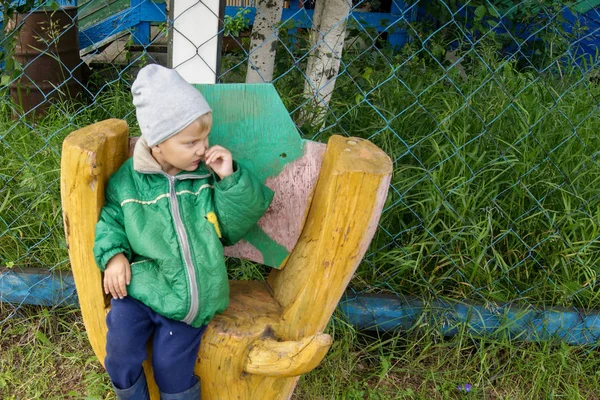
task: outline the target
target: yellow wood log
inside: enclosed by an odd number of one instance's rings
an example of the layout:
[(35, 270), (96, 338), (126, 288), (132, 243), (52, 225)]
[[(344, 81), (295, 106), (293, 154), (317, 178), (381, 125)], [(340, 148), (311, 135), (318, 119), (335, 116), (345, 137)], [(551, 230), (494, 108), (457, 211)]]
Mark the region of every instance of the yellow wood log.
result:
[(310, 371), (316, 367), (323, 359), (332, 343), (331, 337), (326, 334), (319, 334), (297, 341), (286, 341), (282, 342), (271, 339), (264, 339), (256, 341), (252, 346), (248, 355), (248, 359), (244, 370), (249, 373), (259, 375), (278, 377), (291, 377), (300, 375)]
[(64, 226), (71, 264), (77, 289), (80, 306), (88, 336), (93, 349), (100, 362), (104, 364), (106, 336), (107, 329), (105, 319), (105, 298), (102, 287), (102, 278), (92, 253), (95, 231), (95, 225), (104, 202), (104, 190), (107, 179), (127, 159), (128, 149), (128, 126), (123, 120), (111, 119), (81, 129), (68, 136), (63, 143), (63, 149), (61, 163), (61, 192)]
[(310, 210), (301, 237), (289, 259), (284, 270), (272, 270), (268, 281), (274, 292), (274, 296), (283, 307), (283, 317), (286, 323), (281, 325), (280, 335), (288, 340), (297, 340), (317, 334), (323, 331), (354, 272), (365, 253), (375, 231), (387, 193), (392, 170), (391, 160), (382, 150), (366, 140), (333, 136), (329, 141)]

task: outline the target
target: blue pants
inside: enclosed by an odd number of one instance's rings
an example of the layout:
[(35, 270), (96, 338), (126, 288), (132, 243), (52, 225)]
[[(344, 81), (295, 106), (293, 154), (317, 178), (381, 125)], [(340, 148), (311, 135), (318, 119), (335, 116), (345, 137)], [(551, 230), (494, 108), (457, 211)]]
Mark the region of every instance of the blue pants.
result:
[(111, 299), (111, 309), (107, 316), (107, 322), (108, 328), (105, 364), (106, 369), (116, 389), (128, 389), (137, 382), (142, 372), (142, 362), (147, 358), (146, 345), (149, 338), (153, 335), (152, 346), (152, 363), (155, 379), (161, 393), (168, 394), (175, 394), (183, 392), (194, 386), (197, 382), (197, 378), (193, 373), (201, 339), (206, 327), (196, 328), (190, 326), (183, 322), (177, 321), (161, 316), (139, 301), (128, 296), (121, 299)]

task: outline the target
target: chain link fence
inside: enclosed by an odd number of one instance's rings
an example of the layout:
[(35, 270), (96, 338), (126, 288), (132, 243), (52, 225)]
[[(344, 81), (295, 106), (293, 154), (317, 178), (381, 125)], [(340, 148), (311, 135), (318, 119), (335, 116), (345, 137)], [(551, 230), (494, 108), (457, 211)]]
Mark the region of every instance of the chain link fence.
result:
[[(506, 328), (517, 337), (539, 338), (554, 334), (573, 342), (595, 344), (600, 333), (596, 310), (600, 309), (598, 281), (600, 222), (600, 142), (596, 128), (600, 121), (598, 64), (600, 1), (424, 0), (332, 0), (267, 2), (229, 1), (218, 13), (205, 7), (216, 18), (221, 15), (218, 34), (186, 41), (198, 50), (178, 62), (172, 46), (178, 35), (184, 38), (190, 27), (178, 23), (187, 10), (175, 13), (171, 5), (158, 2), (88, 0), (74, 5), (50, 3), (41, 14), (54, 17), (27, 28), (41, 5), (25, 3), (4, 3), (3, 73), (0, 106), (0, 257), (3, 305), (16, 312), (22, 303), (49, 302), (54, 306), (73, 302), (74, 291), (68, 286), (59, 301), (39, 300), (42, 285), (65, 285), (60, 277), (69, 267), (61, 218), (59, 184), (60, 144), (70, 131), (106, 118), (124, 118), (137, 133), (129, 89), (139, 67), (150, 62), (182, 68), (185, 63), (204, 62), (220, 83), (272, 81), (303, 137), (324, 142), (333, 133), (370, 139), (390, 155), (395, 166), (390, 191), (376, 237), (352, 281), (346, 305), (390, 293), (398, 313), (384, 320), (374, 315), (368, 324), (407, 329), (434, 323), (443, 333), (457, 332), (462, 323), (483, 334), (496, 334)], [(8, 283), (24, 267), (52, 273), (27, 284), (16, 303)], [(259, 267), (232, 259), (232, 277), (242, 279), (266, 273)], [(202, 46), (210, 46), (221, 36), (216, 62), (204, 60)], [(28, 44), (16, 33), (33, 32)], [(188, 9), (205, 5), (194, 1)]]

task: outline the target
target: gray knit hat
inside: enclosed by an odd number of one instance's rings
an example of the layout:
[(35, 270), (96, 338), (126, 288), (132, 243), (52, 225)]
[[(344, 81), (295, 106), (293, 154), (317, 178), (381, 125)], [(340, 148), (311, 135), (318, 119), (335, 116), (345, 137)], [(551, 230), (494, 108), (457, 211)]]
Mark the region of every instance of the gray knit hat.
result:
[(183, 129), (199, 117), (211, 111), (210, 107), (199, 91), (185, 80), (173, 69), (169, 69), (155, 64), (151, 64), (144, 67), (140, 70), (132, 86), (133, 103), (136, 108), (136, 114), (142, 135), (146, 139), (148, 146), (152, 147), (163, 142)]

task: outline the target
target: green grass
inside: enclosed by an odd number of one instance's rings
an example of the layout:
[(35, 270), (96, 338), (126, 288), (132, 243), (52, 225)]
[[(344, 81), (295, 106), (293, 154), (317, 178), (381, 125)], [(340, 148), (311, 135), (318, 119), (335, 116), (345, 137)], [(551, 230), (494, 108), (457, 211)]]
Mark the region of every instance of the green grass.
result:
[[(355, 399), (381, 400), (404, 399), (553, 399), (558, 398), (591, 400), (600, 398), (600, 360), (594, 350), (557, 343), (536, 344), (474, 338), (466, 334), (452, 338), (441, 338), (434, 328), (422, 327), (416, 330), (395, 335), (358, 333), (335, 316), (327, 330), (334, 338), (334, 344), (321, 365), (301, 378), (292, 398), (296, 400)], [(114, 399), (108, 377), (91, 350), (78, 310), (60, 308), (52, 310), (24, 305), (14, 316), (12, 307), (0, 304), (0, 391), (3, 400), (47, 399)], [(457, 385), (472, 384), (471, 393), (460, 392)]]
[[(509, 301), (526, 296), (530, 303), (598, 308), (598, 300), (594, 292), (581, 289), (595, 284), (599, 254), (596, 240), (600, 235), (597, 185), (600, 173), (596, 159), (598, 141), (595, 131), (598, 121), (595, 101), (583, 84), (577, 89), (571, 88), (555, 107), (551, 90), (541, 90), (531, 74), (518, 74), (503, 86), (474, 75), (468, 83), (478, 90), (472, 94), (472, 105), (466, 106), (464, 95), (440, 81), (437, 94), (430, 89), (420, 96), (428, 115), (410, 106), (402, 107), (406, 112), (389, 125), (388, 132), (374, 138), (383, 147), (399, 132), (402, 139), (395, 138), (396, 147), (387, 150), (397, 159), (392, 184), (397, 190), (387, 199), (391, 210), (384, 214), (381, 224), (392, 234), (403, 232), (395, 249), (374, 253), (373, 262), (390, 277), (385, 282), (392, 287), (403, 286), (400, 282), (407, 279), (426, 285), (427, 290), (462, 299), (483, 296), (491, 300)], [(384, 236), (376, 240), (374, 250), (386, 245), (390, 238)], [(520, 94), (502, 95), (512, 87), (526, 89)]]
[(12, 119), (12, 104), (3, 97), (5, 93), (0, 91), (0, 180), (2, 184), (0, 190), (0, 265), (13, 265), (19, 267), (35, 267), (69, 269), (67, 249), (64, 236), (60, 203), (60, 156), (62, 141), (72, 131), (95, 122), (111, 117), (124, 118), (133, 126), (133, 108), (127, 86), (123, 81), (118, 80), (95, 89), (95, 98), (87, 100), (95, 102), (92, 108), (80, 103), (70, 104), (65, 103), (51, 108), (45, 117), (34, 122)]
[(0, 397), (5, 400), (44, 399), (102, 399), (107, 398), (110, 391), (110, 381), (91, 350), (80, 315), (79, 310), (60, 309), (52, 310), (30, 306), (21, 306), (17, 312), (10, 306), (0, 303), (0, 386)]

